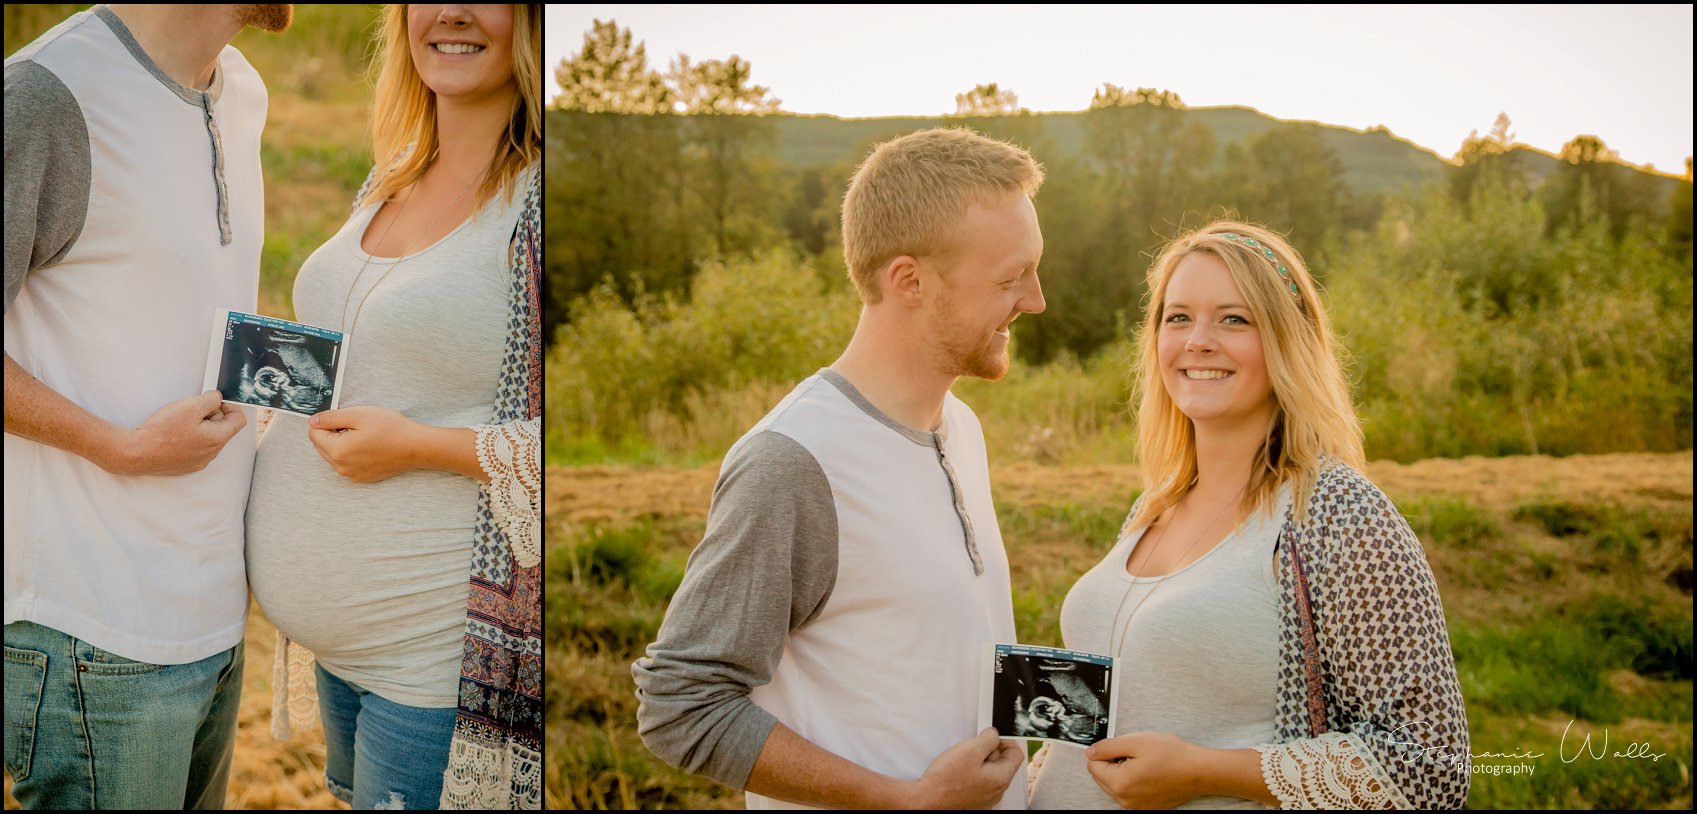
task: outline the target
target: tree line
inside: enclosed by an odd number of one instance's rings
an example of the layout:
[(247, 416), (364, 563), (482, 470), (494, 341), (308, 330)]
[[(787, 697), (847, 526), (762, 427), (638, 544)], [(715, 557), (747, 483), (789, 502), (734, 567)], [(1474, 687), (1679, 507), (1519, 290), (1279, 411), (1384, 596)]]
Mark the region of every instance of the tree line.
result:
[[(1340, 158), (1311, 125), (1282, 124), (1225, 145), (1169, 90), (1102, 85), (1082, 117), (1079, 149), (1057, 150), (1041, 117), (1020, 106), (1014, 90), (987, 83), (960, 94), (946, 124), (966, 126), (1029, 148), (1049, 173), (1038, 199), (1047, 248), (1042, 270), (1050, 311), (1023, 330), (1016, 351), (1028, 361), (1087, 357), (1127, 333), (1142, 304), (1144, 270), (1162, 243), (1181, 231), (1225, 215), (1262, 222), (1289, 236), (1322, 280), (1347, 270), (1338, 265), (1350, 237), (1370, 235), (1422, 199), (1441, 195), (1465, 212), (1486, 185), (1541, 210), (1536, 220), (1546, 239), (1602, 219), (1611, 242), (1655, 231), (1689, 265), (1692, 226), (1690, 171), (1670, 195), (1659, 194), (1658, 178), (1624, 165), (1597, 135), (1578, 135), (1552, 163), (1515, 146), (1506, 114), (1488, 133), (1466, 139), (1441, 185), (1390, 193), (1351, 190)], [(550, 104), (546, 316), (549, 339), (589, 292), (604, 285), (628, 304), (643, 296), (684, 296), (702, 263), (784, 247), (829, 278), (841, 272), (838, 204), (847, 179), (870, 143), (828, 165), (786, 166), (777, 160), (778, 99), (751, 80), (750, 63), (739, 58), (695, 61), (681, 54), (661, 70), (629, 30), (600, 20), (555, 71), (562, 93)], [(1472, 286), (1493, 316), (1539, 306), (1556, 288), (1524, 274), (1514, 282), (1485, 279)]]
[[(1044, 230), (1044, 291), (1050, 309), (1018, 330), (1015, 354), (1084, 389), (1079, 427), (1113, 427), (1125, 393), (1120, 365), (1133, 340), (1149, 261), (1174, 234), (1222, 215), (1258, 221), (1288, 235), (1327, 290), (1368, 430), (1368, 453), (1406, 460), (1434, 454), (1493, 454), (1690, 448), (1692, 431), (1692, 165), (1678, 182), (1625, 166), (1598, 136), (1577, 136), (1555, 157), (1517, 146), (1505, 114), (1484, 134), (1472, 134), (1432, 183), (1395, 189), (1357, 183), (1315, 125), (1280, 124), (1224, 143), (1170, 90), (1102, 85), (1061, 150), (1051, 118), (1024, 110), (1010, 87), (982, 84), (955, 96), (955, 113), (941, 120), (1026, 146), (1048, 170), (1037, 200)], [(783, 383), (816, 369), (847, 336), (855, 309), (841, 257), (837, 202), (870, 140), (832, 162), (801, 165), (779, 159), (779, 104), (742, 59), (676, 59), (659, 71), (628, 30), (599, 21), (578, 52), (557, 67), (561, 87), (548, 122), (546, 296), (552, 382), (570, 383), (559, 421), (592, 449), (648, 436), (658, 420), (682, 438), (704, 438), (711, 416), (761, 405), (765, 379)], [(987, 418), (1017, 426), (1048, 421), (1033, 414)]]

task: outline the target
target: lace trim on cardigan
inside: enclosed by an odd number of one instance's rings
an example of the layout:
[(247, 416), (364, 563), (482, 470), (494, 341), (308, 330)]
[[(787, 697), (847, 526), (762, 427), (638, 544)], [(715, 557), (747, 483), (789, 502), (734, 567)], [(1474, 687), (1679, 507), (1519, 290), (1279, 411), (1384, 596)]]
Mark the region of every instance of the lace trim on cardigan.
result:
[(1358, 747), (1356, 735), (1333, 731), (1320, 736), (1260, 747), (1262, 776), (1268, 788), (1279, 801), (1281, 808), (1304, 809), (1408, 809), (1412, 806), (1371, 753)]
[(315, 675), (315, 658), (310, 651), (277, 631), (272, 676), (273, 696), (271, 734), (276, 740), (289, 740), (295, 732), (309, 731), (319, 726), (320, 720)]
[(1025, 797), (1029, 801), (1033, 795), (1038, 776), (1045, 765), (1047, 756), (1053, 743), (1043, 743), (1031, 757), (1028, 764), (1028, 783)]
[(444, 810), (541, 810), (542, 776), (540, 753), (527, 749), (508, 738), (501, 748), (456, 738), (452, 743), (448, 770), (445, 774), (439, 807)]
[(530, 419), (494, 425), (476, 425), (476, 449), (479, 463), (490, 479), (484, 486), (495, 521), (512, 546), (514, 559), (521, 568), (535, 567), (540, 561), (541, 534), (540, 511), (541, 502), (540, 419)]

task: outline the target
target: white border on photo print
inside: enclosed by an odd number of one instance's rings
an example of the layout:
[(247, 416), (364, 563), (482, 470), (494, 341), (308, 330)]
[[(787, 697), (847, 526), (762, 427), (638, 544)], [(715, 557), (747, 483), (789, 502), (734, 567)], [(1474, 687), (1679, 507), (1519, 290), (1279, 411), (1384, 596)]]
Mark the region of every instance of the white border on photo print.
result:
[[(992, 726), (997, 718), (1010, 719), (1014, 717), (1017, 699), (1005, 692), (998, 698), (997, 667), (1003, 658), (1028, 662), (1035, 659), (1068, 663), (1084, 668), (1093, 675), (1091, 680), (1056, 692), (1061, 698), (1043, 698), (1046, 706), (1055, 706), (1054, 712), (1062, 716), (1082, 714), (1074, 710), (1080, 700), (1067, 696), (1087, 692), (1094, 700), (1086, 703), (1106, 705), (1105, 729), (1098, 720), (1093, 723), (1091, 738), (1087, 740), (1071, 739), (1064, 736), (1065, 728), (1059, 720), (1053, 723), (1057, 736), (1023, 734), (1002, 730), (1014, 727), (996, 727), (1002, 739), (1063, 743), (1083, 748), (1102, 738), (1112, 737), (1116, 730), (1119, 660), (1111, 657), (1078, 651), (1019, 644), (992, 644), (985, 647), (980, 681), (978, 730)], [(1107, 684), (1105, 693), (1098, 684), (1098, 680)]]

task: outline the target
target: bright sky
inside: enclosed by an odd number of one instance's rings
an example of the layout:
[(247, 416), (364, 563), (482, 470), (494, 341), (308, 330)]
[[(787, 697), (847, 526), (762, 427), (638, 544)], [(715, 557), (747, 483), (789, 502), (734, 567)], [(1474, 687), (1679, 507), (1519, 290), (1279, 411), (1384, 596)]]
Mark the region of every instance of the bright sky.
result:
[(1471, 130), (1488, 131), (1499, 112), (1508, 112), (1517, 141), (1552, 152), (1581, 132), (1599, 135), (1626, 160), (1680, 175), (1693, 149), (1693, 6), (1452, 6), (1448, 7), (1096, 6), (705, 6), (550, 4), (547, 8), (545, 52), (550, 99), (557, 91), (552, 71), (564, 57), (578, 53), (594, 19), (614, 19), (646, 45), (650, 65), (664, 69), (681, 51), (697, 61), (739, 55), (753, 64), (753, 82), (769, 87), (784, 111), (856, 117), (941, 115), (954, 112), (954, 95), (991, 81), (1018, 93), (1021, 105), (1036, 111), (1082, 111), (1100, 84), (1171, 89), (1191, 106), (1244, 105), (1281, 119), (1310, 120), (1361, 128), (1382, 124), (1401, 137), (1451, 157)]

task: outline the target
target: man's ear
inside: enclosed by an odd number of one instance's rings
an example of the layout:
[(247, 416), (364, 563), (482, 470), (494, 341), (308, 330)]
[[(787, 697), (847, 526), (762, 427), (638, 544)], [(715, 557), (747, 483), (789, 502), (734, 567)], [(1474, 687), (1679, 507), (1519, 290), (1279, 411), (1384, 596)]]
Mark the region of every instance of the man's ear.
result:
[(886, 266), (880, 275), (880, 280), (883, 296), (909, 306), (916, 307), (922, 303), (924, 268), (921, 260), (910, 255), (903, 255), (895, 258)]

